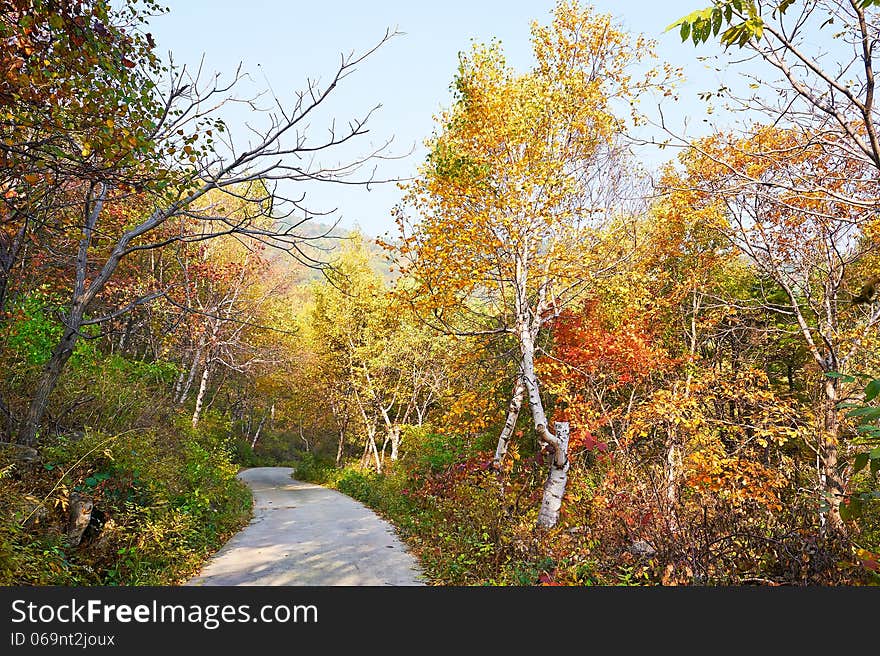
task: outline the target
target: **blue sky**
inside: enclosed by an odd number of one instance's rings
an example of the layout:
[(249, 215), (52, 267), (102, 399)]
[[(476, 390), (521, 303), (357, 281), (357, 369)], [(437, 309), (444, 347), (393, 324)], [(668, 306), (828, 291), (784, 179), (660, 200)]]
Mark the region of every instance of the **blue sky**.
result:
[[(303, 89), (307, 78), (327, 79), (343, 52), (361, 51), (377, 43), (388, 27), (402, 32), (369, 58), (333, 92), (327, 112), (314, 118), (310, 127), (319, 136), (334, 117), (339, 125), (382, 104), (369, 123), (371, 131), (352, 151), (339, 152), (342, 159), (393, 137), (392, 153), (414, 153), (403, 159), (382, 164), (377, 174), (391, 177), (412, 175), (425, 154), (422, 144), (434, 127), (433, 116), (450, 102), (449, 86), (456, 69), (458, 52), (469, 49), (472, 40), (483, 42), (499, 38), (510, 64), (525, 71), (531, 63), (529, 28), (531, 21), (548, 22), (554, 1), (447, 0), (440, 2), (377, 0), (373, 2), (253, 0), (166, 0), (171, 13), (153, 20), (151, 28), (162, 54), (172, 53), (175, 63), (195, 67), (204, 54), (204, 72), (230, 74), (241, 64), (252, 80), (241, 86), (242, 96), (269, 85), (282, 100), (292, 98), (294, 90)], [(599, 11), (613, 13), (628, 30), (656, 39), (658, 57), (683, 68), (688, 80), (679, 90), (679, 101), (664, 106), (664, 118), (679, 131), (687, 120), (690, 135), (705, 131), (705, 103), (697, 99), (698, 92), (715, 89), (725, 75), (700, 62), (697, 56), (713, 54), (715, 48), (681, 43), (676, 32), (662, 33), (665, 27), (678, 18), (709, 3), (699, 0), (668, 0), (661, 2), (595, 0), (592, 4)], [(370, 187), (327, 185), (307, 189), (307, 204), (316, 210), (331, 211), (345, 227), (357, 226), (373, 237), (394, 229), (389, 212), (401, 195), (394, 184)], [(262, 117), (237, 104), (225, 116), (232, 132), (242, 134), (245, 121), (260, 125)], [(674, 151), (644, 148), (639, 157), (653, 167), (674, 155)], [(657, 117), (657, 110), (646, 104), (647, 114)]]

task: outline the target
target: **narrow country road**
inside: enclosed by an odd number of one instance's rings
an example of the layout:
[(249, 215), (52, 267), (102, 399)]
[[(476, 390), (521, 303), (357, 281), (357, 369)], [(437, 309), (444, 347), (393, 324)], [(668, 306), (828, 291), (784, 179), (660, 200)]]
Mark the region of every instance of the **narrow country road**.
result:
[(395, 535), (391, 526), (360, 503), (336, 491), (292, 479), (290, 467), (264, 467), (245, 470), (237, 476), (250, 486), (254, 494), (254, 517), (249, 525), (229, 540), (208, 562), (199, 575), (184, 584), (189, 586), (212, 585), (256, 585), (279, 586), (300, 585), (335, 586), (425, 585), (417, 562)]

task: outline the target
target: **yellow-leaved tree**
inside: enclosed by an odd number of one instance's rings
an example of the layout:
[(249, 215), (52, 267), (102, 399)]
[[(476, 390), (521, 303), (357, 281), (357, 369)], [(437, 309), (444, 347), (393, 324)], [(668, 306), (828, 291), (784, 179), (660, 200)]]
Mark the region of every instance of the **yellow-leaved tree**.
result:
[(440, 115), (438, 130), (428, 142), (429, 155), (418, 176), (406, 188), (405, 203), (396, 211), (401, 240), (393, 246), (398, 267), (413, 283), (404, 288), (411, 302), (432, 326), (448, 334), (497, 337), (507, 341), (519, 364), (508, 419), (499, 441), (499, 458), (514, 427), (523, 395), (527, 397), (536, 435), (555, 453), (537, 523), (546, 528), (555, 525), (568, 477), (567, 441), (550, 431), (534, 363), (537, 341), (542, 327), (630, 254), (630, 229), (621, 200), (632, 187), (624, 168), (625, 150), (619, 138), (626, 124), (614, 111), (618, 104), (631, 109), (644, 89), (662, 87), (673, 72), (653, 69), (632, 76), (631, 67), (651, 52), (651, 44), (642, 38), (632, 39), (607, 17), (568, 1), (558, 3), (549, 26), (531, 25), (535, 64), (531, 71), (519, 75), (506, 62), (498, 42), (474, 46), (469, 53), (460, 55), (453, 106)]

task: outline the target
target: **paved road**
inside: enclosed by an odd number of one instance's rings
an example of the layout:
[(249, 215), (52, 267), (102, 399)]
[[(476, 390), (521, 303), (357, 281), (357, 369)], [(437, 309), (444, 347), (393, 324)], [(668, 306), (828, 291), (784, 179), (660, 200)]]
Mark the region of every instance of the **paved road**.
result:
[(250, 524), (228, 541), (206, 565), (200, 574), (184, 585), (259, 585), (278, 586), (293, 585), (340, 586), (425, 585), (417, 562), (395, 535), (390, 525), (360, 503), (336, 491), (291, 479), (292, 468), (283, 467), (264, 467), (245, 470), (238, 477), (252, 488), (254, 495), (254, 517)]

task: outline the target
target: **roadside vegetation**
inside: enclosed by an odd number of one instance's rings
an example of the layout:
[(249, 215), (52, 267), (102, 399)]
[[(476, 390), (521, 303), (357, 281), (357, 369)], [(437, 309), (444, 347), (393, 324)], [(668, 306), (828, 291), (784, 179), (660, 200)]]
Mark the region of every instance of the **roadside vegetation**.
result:
[[(654, 57), (655, 43), (624, 30), (617, 19), (568, 0), (530, 27), (534, 66), (516, 71), (497, 42), (473, 45), (450, 74), (454, 95), (426, 142), (428, 154), (390, 213), (397, 228), (380, 240), (317, 222), (300, 189), (304, 180), (374, 185), (372, 161), (389, 153), (375, 146), (331, 168), (306, 168), (365, 136), (369, 107), (340, 131), (307, 130), (313, 107), (333, 105), (333, 89), (373, 50), (344, 58), (330, 81), (283, 99), (264, 133), (236, 134), (219, 117), (237, 82), (202, 84), (158, 58), (148, 19), (163, 9), (152, 2), (90, 0), (0, 5), (0, 320), (0, 583), (8, 585), (161, 585), (182, 583), (250, 517), (250, 494), (234, 477), (242, 466), (291, 465), (296, 477), (333, 486), (391, 519), (437, 585), (871, 585), (880, 584), (880, 280), (878, 194), (880, 155), (870, 47), (880, 36), (880, 2), (714, 2), (675, 23), (668, 38), (723, 43), (749, 81), (748, 92), (720, 89), (724, 101), (748, 109), (752, 120), (691, 141), (667, 131), (667, 143), (681, 148), (659, 171), (644, 171), (631, 147), (631, 131), (647, 122), (646, 104), (674, 102), (682, 73)], [(837, 46), (821, 57), (809, 47), (824, 38)]]

